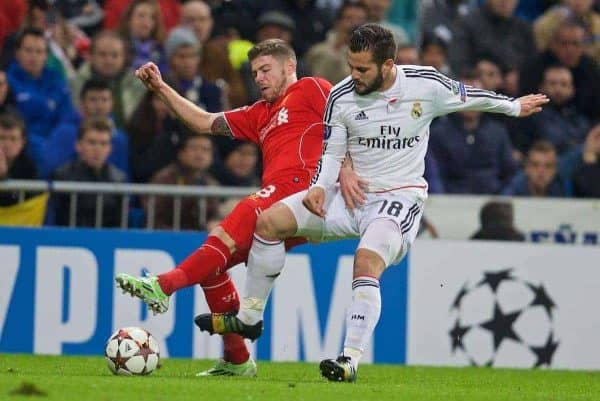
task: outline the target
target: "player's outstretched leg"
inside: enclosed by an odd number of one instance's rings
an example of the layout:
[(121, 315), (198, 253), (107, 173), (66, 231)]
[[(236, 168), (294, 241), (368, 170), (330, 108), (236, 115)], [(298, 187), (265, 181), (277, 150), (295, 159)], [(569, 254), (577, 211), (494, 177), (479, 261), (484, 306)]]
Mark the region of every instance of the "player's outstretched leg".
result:
[(255, 362), (251, 357), (245, 362), (240, 364), (236, 364), (220, 359), (215, 366), (205, 371), (196, 374), (197, 377), (226, 376), (238, 376), (255, 377), (257, 373), (257, 367)]
[(167, 311), (169, 306), (169, 296), (164, 293), (159, 284), (156, 276), (141, 277), (137, 278), (124, 273), (121, 273), (116, 276), (115, 280), (118, 287), (122, 289), (124, 293), (128, 293), (132, 296), (138, 297), (147, 304), (154, 314), (163, 313)]
[(321, 361), (319, 368), (322, 376), (326, 378), (330, 381), (343, 382), (353, 382), (356, 380), (357, 374), (355, 366), (351, 362), (350, 357), (342, 355), (335, 359), (326, 359)]

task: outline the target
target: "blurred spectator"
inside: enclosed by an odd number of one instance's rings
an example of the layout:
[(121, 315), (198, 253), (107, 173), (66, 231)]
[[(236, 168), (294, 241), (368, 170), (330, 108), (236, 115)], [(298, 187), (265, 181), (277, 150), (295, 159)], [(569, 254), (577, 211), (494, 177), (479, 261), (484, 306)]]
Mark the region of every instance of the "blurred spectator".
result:
[(367, 21), (367, 8), (361, 3), (345, 2), (338, 11), (334, 26), (327, 34), (327, 39), (323, 42), (317, 44), (310, 48), (305, 57), (306, 63), (312, 75), (322, 77), (330, 81), (334, 85), (349, 75), (350, 71), (346, 59), (350, 35), (353, 30)]
[(481, 228), (470, 238), (476, 240), (490, 240), (513, 241), (525, 241), (525, 235), (519, 231), (514, 226), (514, 213), (512, 203), (500, 201), (490, 201), (483, 206), (480, 212), (480, 220)]
[[(125, 173), (118, 169), (107, 161), (111, 148), (112, 126), (108, 119), (92, 118), (83, 123), (80, 130), (76, 148), (78, 159), (62, 166), (53, 174), (53, 179), (59, 181), (110, 182), (114, 183), (125, 182)], [(91, 227), (96, 225), (96, 214), (97, 194), (79, 194), (77, 198), (76, 211), (76, 226)], [(121, 219), (121, 196), (114, 194), (103, 194), (101, 227), (115, 227), (120, 225)], [(70, 205), (71, 198), (69, 194), (56, 194), (54, 201), (57, 225), (69, 225)]]
[[(104, 5), (103, 8), (105, 13), (104, 22), (104, 28), (109, 29), (116, 29), (119, 25), (128, 7), (132, 2), (134, 0), (103, 0)], [(178, 25), (180, 18), (180, 10), (181, 6), (179, 1), (169, 0), (158, 0), (162, 25), (164, 26), (167, 31)]]
[(78, 132), (84, 121), (91, 118), (101, 118), (111, 121), (112, 128), (111, 150), (108, 161), (124, 172), (129, 174), (129, 152), (128, 137), (119, 129), (114, 126), (111, 119), (111, 111), (113, 107), (113, 97), (109, 86), (105, 81), (90, 79), (83, 86), (80, 97), (80, 113), (72, 120), (63, 123), (52, 131), (44, 146), (44, 163), (41, 175), (45, 177), (49, 176), (55, 169), (68, 162), (76, 159), (77, 155), (75, 147), (77, 142)]
[[(177, 148), (177, 159), (156, 173), (150, 182), (156, 184), (196, 186), (218, 185), (217, 181), (210, 175), (208, 171), (213, 161), (213, 148), (210, 136), (187, 133), (182, 136)], [(180, 228), (184, 230), (205, 230), (207, 225), (202, 223), (201, 209), (199, 205), (201, 198), (195, 197), (183, 197), (181, 203)], [(157, 196), (155, 203), (155, 227), (159, 229), (172, 229), (174, 225), (174, 200), (172, 196)], [(217, 217), (218, 209), (218, 202), (214, 199), (207, 199), (206, 222)], [(151, 210), (148, 210), (148, 202), (146, 201), (146, 214), (150, 217)]]
[(258, 156), (258, 149), (254, 143), (234, 140), (230, 140), (227, 145), (221, 146), (220, 154), (223, 166), (215, 165), (212, 173), (222, 186), (236, 186), (251, 187), (260, 185), (260, 178), (257, 170)]
[[(284, 13), (277, 11), (270, 11), (263, 14), (258, 18), (257, 25), (256, 39), (257, 43), (261, 42), (268, 39), (280, 39), (289, 44), (293, 42), (296, 26), (294, 20)], [(248, 96), (248, 100), (252, 103), (261, 99), (259, 89), (255, 83), (254, 79), (254, 75), (251, 69), (250, 62), (247, 61), (241, 66), (240, 71)], [(310, 75), (309, 71), (303, 60), (297, 58), (297, 65), (296, 69), (298, 78), (301, 78)]]
[[(475, 68), (478, 78), (481, 83), (483, 89), (497, 92), (501, 92), (510, 96), (515, 96), (507, 90), (505, 85), (506, 81), (502, 73), (499, 63), (492, 59), (492, 57), (487, 56), (480, 59), (476, 62)], [(517, 161), (522, 160), (526, 148), (531, 142), (529, 135), (523, 135), (522, 120), (501, 114), (495, 113), (489, 113), (486, 116), (501, 124), (507, 129), (513, 148), (513, 158)]]
[(600, 123), (590, 131), (585, 143), (582, 156), (583, 163), (580, 168), (576, 170), (573, 176), (574, 194), (579, 197), (594, 198), (600, 198)]
[(171, 31), (165, 45), (166, 54), (169, 65), (169, 69), (166, 78), (179, 93), (186, 98), (203, 109), (212, 112), (218, 112), (223, 110), (223, 104), (224, 96), (220, 88), (214, 84), (206, 80), (199, 74), (200, 54), (201, 49), (200, 44), (193, 32), (187, 28), (179, 27)]
[(96, 0), (55, 0), (54, 6), (59, 14), (70, 24), (82, 30), (88, 35), (93, 35), (101, 26), (102, 21), (104, 17), (104, 12)]
[(421, 43), (420, 50), (420, 65), (432, 66), (447, 76), (453, 75), (447, 63), (447, 58), (448, 52), (447, 43), (443, 40), (435, 35), (431, 34), (425, 34)]
[(400, 26), (385, 19), (392, 4), (392, 0), (364, 0), (363, 3), (367, 6), (369, 22), (376, 23), (391, 30), (397, 45), (407, 43), (409, 42), (409, 38), (405, 30)]
[(419, 4), (420, 2), (412, 0), (392, 0), (389, 8), (386, 13), (386, 22), (392, 22), (396, 25), (401, 26), (406, 33), (410, 41), (413, 42), (416, 37), (416, 33), (418, 18)]
[(562, 4), (552, 7), (536, 20), (534, 27), (534, 32), (537, 46), (539, 51), (545, 51), (549, 46), (553, 34), (560, 25), (565, 21), (569, 19), (575, 20), (579, 22), (585, 30), (585, 53), (593, 59), (600, 65), (600, 14), (592, 9), (594, 0), (562, 0)]
[[(315, 0), (267, 0), (263, 2), (262, 15), (265, 11), (274, 10), (279, 11), (294, 19), (295, 31), (293, 33), (293, 46), (298, 58), (302, 58), (306, 51), (315, 44), (324, 40), (327, 32), (332, 27), (332, 15), (329, 14), (327, 9), (318, 7)], [(261, 42), (256, 36), (256, 43)]]
[(549, 67), (545, 70), (542, 84), (539, 88), (539, 92), (547, 95), (550, 100), (549, 104), (545, 105), (541, 112), (531, 117), (527, 122), (535, 139), (545, 139), (553, 143), (559, 155), (582, 144), (590, 127), (588, 119), (578, 112), (572, 101), (575, 93), (571, 71), (566, 67), (558, 65)]
[(526, 58), (535, 53), (535, 47), (530, 26), (513, 15), (518, 0), (486, 0), (484, 4), (467, 15), (458, 20), (449, 53), (451, 66), (454, 71), (463, 71), (474, 66), (476, 60), (486, 55), (491, 55), (496, 60), (501, 60), (507, 68), (520, 66)]
[(2, 49), (4, 45), (4, 41), (7, 36), (17, 31), (23, 20), (27, 11), (27, 4), (26, 0), (13, 0), (11, 1), (6, 1), (0, 2), (0, 49)]
[[(494, 194), (499, 192), (513, 176), (516, 166), (512, 156), (512, 148), (508, 134), (505, 128), (499, 123), (477, 111), (463, 111), (440, 118), (431, 125), (430, 146), (434, 156), (438, 163), (446, 193)], [(482, 87), (474, 74), (466, 74), (463, 78), (463, 82), (477, 87)]]
[(526, 157), (524, 171), (518, 173), (505, 189), (502, 191), (502, 195), (519, 196), (558, 197), (571, 196), (570, 182), (558, 173), (558, 163), (556, 150), (552, 144), (547, 141), (541, 140), (534, 143), (529, 150)]
[(419, 65), (420, 63), (419, 58), (419, 54), (417, 49), (414, 45), (410, 44), (406, 44), (398, 46), (396, 54), (396, 58), (395, 63), (403, 65)]
[(102, 31), (93, 38), (91, 48), (90, 61), (81, 66), (76, 76), (71, 82), (71, 89), (74, 99), (78, 99), (85, 82), (92, 78), (106, 81), (110, 86), (113, 97), (113, 106), (112, 115), (117, 128), (123, 128), (146, 92), (146, 88), (141, 81), (136, 78), (132, 70), (128, 68), (126, 61), (126, 49), (124, 41), (115, 32)]
[(483, 89), (496, 92), (503, 88), (503, 78), (502, 71), (499, 65), (490, 59), (483, 57), (476, 62), (475, 67), (478, 77), (481, 83)]
[(552, 37), (548, 50), (540, 54), (529, 61), (521, 68), (520, 83), (521, 93), (534, 93), (538, 88), (542, 80), (544, 70), (550, 65), (561, 64), (570, 69), (573, 77), (575, 88), (575, 104), (578, 110), (592, 120), (600, 118), (600, 71), (598, 67), (590, 57), (584, 54), (584, 45), (585, 31), (580, 25), (571, 21), (564, 21)]
[[(51, 4), (48, 0), (29, 0), (27, 11), (20, 27), (21, 31), (32, 28), (42, 31), (47, 42), (47, 64), (49, 68), (54, 70), (60, 74), (63, 78), (71, 77), (73, 73), (73, 67), (72, 60), (77, 57), (77, 52), (73, 52), (69, 53), (69, 48), (74, 49), (74, 42), (62, 40), (66, 37), (65, 32), (71, 30), (63, 19), (54, 13)], [(14, 59), (14, 55), (16, 48), (16, 43), (19, 36), (19, 31), (6, 38), (2, 52), (0, 52), (0, 67), (8, 66)], [(74, 29), (70, 36), (76, 37)]]
[(165, 38), (165, 32), (160, 13), (160, 9), (156, 0), (133, 0), (126, 10), (120, 21), (119, 28), (119, 33), (121, 37), (125, 39), (129, 46), (130, 53), (129, 58), (129, 65), (135, 70), (146, 63), (151, 61), (157, 64), (160, 70), (166, 71), (166, 61), (163, 48), (163, 42)]
[(202, 47), (200, 68), (201, 74), (207, 80), (215, 83), (220, 87), (226, 86), (229, 102), (229, 106), (234, 108), (242, 106), (247, 103), (247, 96), (242, 79), (238, 71), (233, 68), (229, 59), (227, 49), (227, 45), (224, 40), (217, 38), (211, 39), (214, 23), (210, 8), (204, 1), (198, 0), (189, 0), (183, 4), (181, 11), (181, 24), (193, 30)]
[(42, 32), (34, 28), (28, 28), (21, 32), (16, 41), (16, 59), (9, 67), (7, 73), (9, 85), (15, 97), (19, 111), (24, 118), (27, 128), (30, 153), (37, 167), (41, 167), (43, 160), (43, 144), (52, 130), (62, 123), (74, 117), (75, 111), (71, 103), (69, 88), (66, 83), (57, 73), (46, 66), (47, 54), (47, 43)]
[[(26, 134), (24, 122), (20, 117), (14, 114), (5, 112), (0, 114), (0, 180), (9, 179), (33, 179), (37, 178), (37, 174), (35, 166), (33, 162), (28, 155), (26, 149)], [(19, 200), (19, 196), (18, 192), (0, 192), (0, 206), (8, 206), (16, 204)]]
[(430, 34), (432, 33), (444, 40), (447, 43), (451, 43), (454, 38), (454, 25), (458, 19), (468, 14), (470, 8), (468, 4), (470, 0), (422, 0), (419, 22), (421, 35)]
[(129, 135), (131, 176), (134, 182), (147, 182), (155, 172), (172, 162), (176, 157), (176, 149), (182, 128), (175, 118), (169, 114), (168, 108), (154, 92), (147, 92), (129, 122), (126, 131)]
[(8, 83), (8, 79), (5, 72), (2, 70), (0, 70), (0, 113), (9, 112), (18, 113), (14, 97)]

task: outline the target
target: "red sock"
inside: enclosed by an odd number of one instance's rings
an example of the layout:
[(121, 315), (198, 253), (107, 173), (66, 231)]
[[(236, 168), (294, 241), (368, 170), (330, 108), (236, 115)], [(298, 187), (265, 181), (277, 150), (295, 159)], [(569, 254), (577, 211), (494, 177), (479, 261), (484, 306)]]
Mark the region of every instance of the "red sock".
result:
[[(212, 313), (235, 312), (239, 310), (240, 303), (238, 294), (234, 285), (227, 272), (211, 277), (201, 283), (206, 299), (208, 305)], [(243, 338), (236, 334), (223, 334), (224, 348), (224, 360), (235, 364), (239, 364), (247, 361), (249, 357), (249, 353)]]
[(200, 283), (210, 276), (225, 270), (231, 256), (229, 249), (217, 236), (209, 236), (203, 245), (186, 258), (183, 262), (174, 269), (164, 274), (158, 276), (159, 284), (165, 294), (170, 295), (177, 290)]

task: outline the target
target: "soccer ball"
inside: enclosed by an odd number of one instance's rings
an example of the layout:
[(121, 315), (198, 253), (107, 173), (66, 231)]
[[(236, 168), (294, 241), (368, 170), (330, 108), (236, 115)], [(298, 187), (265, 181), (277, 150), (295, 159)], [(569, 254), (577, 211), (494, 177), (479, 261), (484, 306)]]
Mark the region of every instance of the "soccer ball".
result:
[(118, 330), (112, 335), (107, 342), (105, 350), (105, 357), (108, 367), (113, 374), (118, 375), (147, 375), (154, 371), (158, 365), (159, 359), (159, 349), (158, 344), (151, 334), (142, 328), (134, 327), (127, 327)]

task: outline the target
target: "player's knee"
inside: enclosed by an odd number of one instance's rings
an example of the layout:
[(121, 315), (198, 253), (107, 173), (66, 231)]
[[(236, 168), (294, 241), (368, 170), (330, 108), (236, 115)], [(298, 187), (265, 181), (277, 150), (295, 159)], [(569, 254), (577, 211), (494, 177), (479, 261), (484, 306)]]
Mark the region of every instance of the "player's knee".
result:
[(398, 259), (402, 252), (403, 240), (402, 233), (399, 227), (394, 221), (385, 219), (378, 219), (371, 223), (363, 235), (358, 247), (359, 251), (364, 250), (363, 263), (366, 266), (373, 266), (377, 260), (374, 256), (376, 254), (384, 269)]
[(295, 231), (295, 221), (290, 221), (290, 217), (284, 208), (276, 205), (262, 213), (258, 216), (255, 233), (259, 236), (267, 240), (283, 240), (294, 235)]
[(353, 271), (354, 277), (365, 276), (379, 278), (385, 269), (386, 263), (378, 253), (372, 250), (363, 248), (359, 248), (355, 255)]

